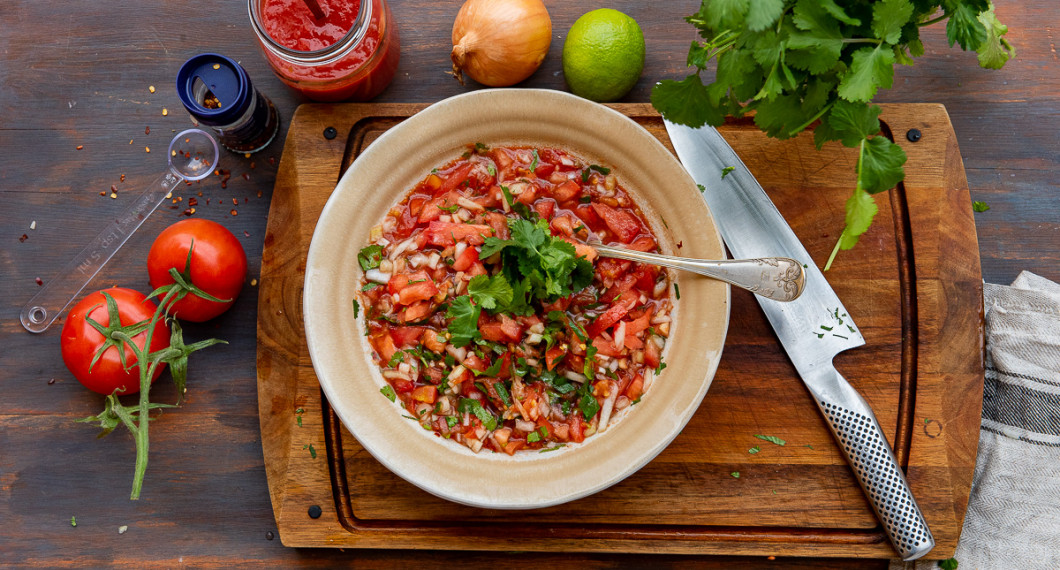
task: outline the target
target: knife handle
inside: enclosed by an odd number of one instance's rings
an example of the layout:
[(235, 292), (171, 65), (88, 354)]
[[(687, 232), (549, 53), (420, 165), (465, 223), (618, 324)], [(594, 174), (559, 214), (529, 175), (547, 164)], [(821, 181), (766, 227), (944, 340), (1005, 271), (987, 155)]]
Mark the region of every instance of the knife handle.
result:
[(840, 447), (896, 550), (904, 561), (915, 560), (927, 554), (935, 545), (935, 541), (885, 435), (868, 404), (832, 366), (825, 373), (830, 377), (825, 385), (830, 388), (823, 393), (813, 390), (816, 401)]

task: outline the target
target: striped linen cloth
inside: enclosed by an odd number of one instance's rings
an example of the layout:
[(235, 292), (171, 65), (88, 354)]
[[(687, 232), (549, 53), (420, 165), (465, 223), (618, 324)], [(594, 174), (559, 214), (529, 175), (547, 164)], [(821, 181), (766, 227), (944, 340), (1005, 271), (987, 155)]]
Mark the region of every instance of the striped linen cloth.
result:
[[(986, 311), (986, 359), (985, 388), (977, 462), (966, 518), (955, 556), (960, 569), (1060, 569), (1060, 284), (1025, 271), (1009, 286), (984, 284), (984, 304)], [(938, 569), (938, 560), (924, 560), (909, 564), (895, 559), (889, 570), (917, 570)]]

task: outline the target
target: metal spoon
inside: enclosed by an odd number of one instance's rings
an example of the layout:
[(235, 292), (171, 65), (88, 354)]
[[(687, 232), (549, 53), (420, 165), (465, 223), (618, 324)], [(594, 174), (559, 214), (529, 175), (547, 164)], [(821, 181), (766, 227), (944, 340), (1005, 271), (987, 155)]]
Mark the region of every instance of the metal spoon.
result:
[(782, 257), (736, 260), (703, 260), (668, 256), (595, 244), (589, 244), (603, 257), (615, 258), (684, 270), (716, 279), (747, 290), (764, 297), (779, 301), (793, 301), (801, 295), (805, 285), (805, 271), (801, 264), (793, 259)]

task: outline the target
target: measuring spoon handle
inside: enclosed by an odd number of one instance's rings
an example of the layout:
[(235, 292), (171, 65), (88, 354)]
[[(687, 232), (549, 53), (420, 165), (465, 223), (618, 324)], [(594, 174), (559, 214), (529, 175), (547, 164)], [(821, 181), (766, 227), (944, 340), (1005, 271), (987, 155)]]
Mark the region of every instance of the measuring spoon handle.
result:
[(40, 333), (46, 330), (54, 321), (75, 299), (92, 279), (161, 203), (183, 178), (168, 170), (156, 180), (130, 205), (61, 270), (38, 291), (20, 311), (20, 322), (31, 333)]

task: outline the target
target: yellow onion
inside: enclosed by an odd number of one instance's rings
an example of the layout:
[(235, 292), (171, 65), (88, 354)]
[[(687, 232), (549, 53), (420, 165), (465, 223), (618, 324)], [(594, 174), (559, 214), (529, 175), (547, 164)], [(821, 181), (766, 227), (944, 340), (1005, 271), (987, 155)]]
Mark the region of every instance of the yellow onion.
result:
[(513, 85), (527, 78), (538, 68), (548, 52), (551, 40), (551, 20), (541, 0), (467, 0), (460, 9), (453, 26), (451, 58), (453, 62), (453, 75), (463, 84), (462, 72), (483, 85), (498, 87)]

